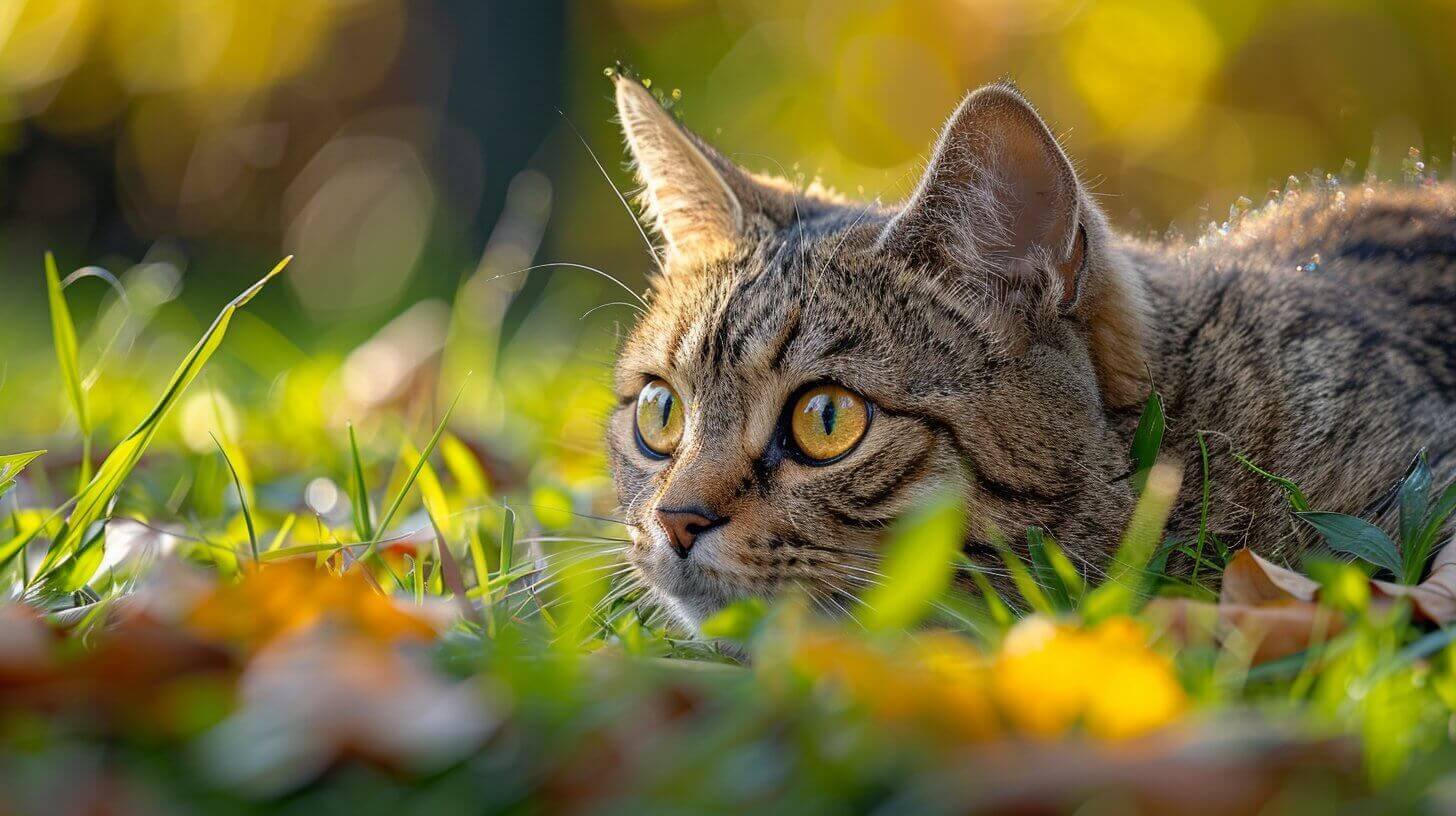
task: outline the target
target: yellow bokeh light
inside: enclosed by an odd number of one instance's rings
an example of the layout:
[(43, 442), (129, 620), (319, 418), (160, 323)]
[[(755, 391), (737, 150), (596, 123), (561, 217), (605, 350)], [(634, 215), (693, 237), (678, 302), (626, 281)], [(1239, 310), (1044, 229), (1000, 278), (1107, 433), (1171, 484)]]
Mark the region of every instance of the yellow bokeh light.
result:
[(1062, 49), (1069, 81), (1079, 89), (1103, 128), (1122, 141), (1134, 143), (1158, 143), (1183, 128), (1200, 108), (1208, 84), (1221, 63), (1221, 44), (1208, 22), (1196, 7), (1184, 0), (1109, 0), (1091, 5), (1069, 28)]
[(28, 90), (59, 78), (74, 68), (83, 57), (102, 9), (101, 3), (90, 0), (12, 0), (0, 4), (0, 83), (21, 90)]

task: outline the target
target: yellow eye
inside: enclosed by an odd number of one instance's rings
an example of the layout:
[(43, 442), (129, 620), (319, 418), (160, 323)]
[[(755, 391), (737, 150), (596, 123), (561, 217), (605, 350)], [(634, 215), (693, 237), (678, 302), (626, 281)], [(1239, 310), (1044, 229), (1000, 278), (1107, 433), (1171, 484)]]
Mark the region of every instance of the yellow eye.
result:
[(639, 394), (636, 410), (636, 425), (638, 435), (646, 449), (663, 456), (670, 455), (680, 442), (684, 426), (683, 407), (677, 394), (664, 380), (656, 379), (648, 383)]
[(790, 418), (790, 427), (794, 442), (805, 456), (817, 462), (823, 462), (842, 456), (853, 448), (863, 436), (869, 424), (870, 410), (867, 402), (860, 396), (840, 386), (827, 384), (815, 387), (803, 393), (794, 404)]

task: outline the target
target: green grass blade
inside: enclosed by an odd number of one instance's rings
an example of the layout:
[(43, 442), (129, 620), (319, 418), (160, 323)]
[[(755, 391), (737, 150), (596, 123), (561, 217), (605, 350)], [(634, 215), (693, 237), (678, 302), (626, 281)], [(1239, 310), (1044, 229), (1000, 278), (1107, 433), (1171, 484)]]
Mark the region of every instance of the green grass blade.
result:
[(361, 455), (358, 448), (354, 425), (347, 423), (353, 469), (351, 483), (351, 500), (353, 504), (355, 531), (361, 541), (372, 541), (375, 535)]
[(230, 472), (236, 489), (248, 536), (252, 556), (255, 563), (259, 562), (260, 554), (259, 542), (249, 505), (248, 495), (238, 471), (233, 462), (232, 458), (217, 437), (213, 436), (213, 440)]
[(17, 454), (0, 455), (0, 497), (2, 497), (12, 489), (20, 472), (32, 462), (46, 452), (45, 449)]
[(1307, 497), (1296, 483), (1288, 478), (1276, 475), (1259, 467), (1248, 458), (1238, 453), (1232, 453), (1233, 458), (1239, 462), (1252, 472), (1273, 482), (1283, 490), (1292, 509), (1296, 512), (1306, 512), (1311, 509), (1311, 505)]
[(145, 417), (109, 454), (92, 479), (75, 498), (75, 505), (61, 532), (52, 543), (31, 583), (38, 583), (78, 552), (89, 527), (100, 518), (154, 438), (162, 422), (220, 345), (233, 315), (253, 298), (267, 283), (288, 265), (291, 255), (279, 263), (266, 275), (226, 305), (179, 366), (160, 398)]
[(433, 516), (426, 511), (436, 540), (437, 548), (437, 560), (444, 583), (454, 597), (455, 603), (459, 606), (463, 619), (480, 623), (481, 619), (470, 600), (459, 564), (449, 546), (445, 536)]
[(491, 578), (489, 566), (478, 526), (473, 526), (468, 539), (470, 556), (478, 587), (483, 588), (489, 586), (491, 582)]
[(953, 573), (962, 544), (965, 521), (962, 499), (954, 493), (945, 492), (913, 510), (895, 523), (887, 541), (881, 569), (884, 578), (864, 591), (863, 624), (872, 631), (900, 629), (919, 622), (951, 584)]
[(58, 364), (82, 437), (83, 453), (80, 471), (80, 484), (85, 485), (90, 479), (90, 453), (91, 431), (85, 391), (80, 374), (78, 342), (73, 321), (67, 304), (54, 255), (48, 251), (45, 256), (45, 271), (54, 344)]
[(431, 438), (421, 453), (386, 512), (381, 517), (367, 548), (361, 556), (360, 560), (367, 559), (375, 555), (380, 539), (397, 513), (400, 507), (436, 448), (454, 410), (464, 393), (463, 385), (448, 407)]
[(1056, 589), (1058, 597), (1053, 598), (1062, 611), (1071, 611), (1077, 607), (1085, 590), (1085, 584), (1082, 576), (1056, 541), (1037, 528), (1028, 531), (1028, 541), (1034, 565), (1044, 585), (1050, 585)]
[(1028, 568), (1026, 562), (1008, 546), (1004, 540), (998, 535), (992, 537), (992, 541), (1018, 592), (1027, 605), (1035, 612), (1043, 614), (1055, 614), (1057, 609), (1047, 594), (1044, 587)]
[(266, 550), (267, 553), (279, 549), (288, 538), (291, 531), (297, 520), (297, 513), (290, 513), (279, 528)]
[(264, 563), (288, 559), (297, 556), (315, 554), (326, 552), (331, 553), (339, 550), (348, 545), (335, 542), (319, 543), (281, 547), (262, 553), (259, 560)]
[(991, 620), (1003, 630), (1010, 628), (1016, 622), (1016, 615), (1001, 597), (986, 577), (964, 554), (959, 557), (981, 593), (981, 598), (985, 605), (987, 613)]
[(1424, 565), (1424, 553), (1417, 552), (1420, 535), (1426, 517), (1430, 496), (1432, 476), (1425, 450), (1417, 454), (1408, 474), (1399, 485), (1399, 541), (1404, 558), (1406, 571), (1409, 575), (1414, 561), (1417, 568)]
[(500, 571), (504, 573), (509, 572), (514, 565), (515, 512), (508, 506), (504, 506), (500, 544)]
[(1158, 464), (1150, 471), (1147, 482), (1119, 547), (1109, 564), (1108, 579), (1087, 595), (1083, 607), (1083, 614), (1090, 622), (1133, 611), (1143, 598), (1146, 585), (1146, 567), (1159, 545), (1180, 484), (1181, 472), (1175, 465)]
[(427, 457), (422, 456), (406, 439), (401, 449), (401, 462), (412, 469), (418, 466), (418, 478), (416, 484), (421, 498), (421, 502), (427, 511), (437, 519), (445, 519), (447, 528), (453, 516), (443, 486), (435, 469)]
[(1456, 510), (1456, 481), (1445, 488), (1435, 501), (1430, 503), (1425, 524), (1420, 535), (1421, 540), (1428, 553), (1436, 543), (1436, 539)]
[[(70, 502), (56, 509), (40, 524), (26, 532), (19, 532), (8, 541), (0, 545), (0, 569), (4, 569), (12, 559), (23, 552), (29, 543), (45, 530), (66, 511), (70, 504)], [(29, 586), (28, 579), (24, 585)]]

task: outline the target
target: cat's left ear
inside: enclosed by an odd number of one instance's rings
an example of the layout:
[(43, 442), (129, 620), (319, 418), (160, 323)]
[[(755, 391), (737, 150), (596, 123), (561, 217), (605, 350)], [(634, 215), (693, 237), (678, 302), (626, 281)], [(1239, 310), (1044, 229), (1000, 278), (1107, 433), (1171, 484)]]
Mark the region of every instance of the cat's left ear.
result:
[(942, 132), (929, 165), (914, 195), (880, 235), (879, 248), (938, 270), (970, 276), (970, 289), (984, 292), (1006, 320), (1055, 314), (1078, 320), (1088, 327), (1093, 359), (1108, 405), (1135, 405), (1146, 393), (1146, 359), (1143, 346), (1145, 299), (1142, 283), (1113, 253), (1109, 229), (1050, 130), (1022, 95), (1009, 85), (991, 85), (970, 94), (957, 109)]
[(744, 204), (734, 187), (740, 173), (738, 169), (675, 120), (639, 81), (618, 75), (616, 82), (616, 102), (621, 126), (643, 188), (640, 201), (653, 227), (662, 239), (664, 268), (700, 261), (727, 252), (742, 235), (745, 228)]

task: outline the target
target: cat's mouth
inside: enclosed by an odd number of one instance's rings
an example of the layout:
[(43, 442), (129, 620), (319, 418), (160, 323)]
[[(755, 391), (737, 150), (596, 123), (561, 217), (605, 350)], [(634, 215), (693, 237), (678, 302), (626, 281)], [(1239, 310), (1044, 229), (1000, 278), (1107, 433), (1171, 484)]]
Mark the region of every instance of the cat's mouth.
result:
[(680, 557), (663, 542), (655, 540), (654, 532), (633, 528), (633, 536), (637, 541), (631, 553), (630, 559), (656, 594), (681, 621), (695, 630), (706, 619), (734, 601), (751, 594), (735, 576), (731, 565), (723, 562), (711, 535), (698, 543), (687, 557)]

